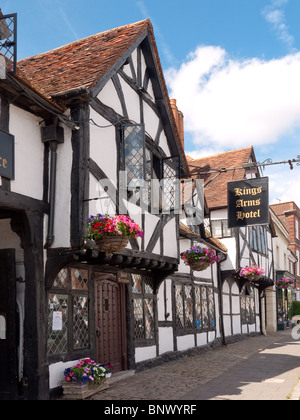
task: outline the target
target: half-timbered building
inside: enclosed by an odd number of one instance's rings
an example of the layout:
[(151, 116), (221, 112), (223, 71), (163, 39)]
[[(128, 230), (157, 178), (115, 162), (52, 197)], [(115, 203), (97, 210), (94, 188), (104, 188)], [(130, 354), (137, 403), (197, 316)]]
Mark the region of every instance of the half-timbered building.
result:
[[(206, 227), (211, 235), (219, 239), (228, 248), (228, 258), (221, 263), (222, 277), (222, 284), (220, 289), (221, 299), (221, 306), (220, 310), (225, 341), (229, 342), (242, 335), (263, 332), (266, 324), (265, 313), (265, 289), (274, 284), (274, 271), (272, 237), (275, 233), (272, 224), (266, 225), (259, 225), (233, 229), (228, 227), (228, 203), (227, 186), (229, 182), (241, 180), (251, 177), (256, 178), (261, 176), (257, 169), (250, 175), (246, 175), (245, 164), (256, 162), (253, 146), (247, 148), (233, 151), (201, 159), (188, 159), (192, 175), (201, 177), (205, 183), (205, 197), (209, 212), (206, 221)], [(265, 275), (258, 284), (245, 281), (239, 275), (241, 268), (254, 265), (265, 269)]]
[[(146, 20), (92, 36), (43, 54), (19, 61), (17, 75), (12, 78), (13, 83), (22, 84), (21, 93), (26, 92), (32, 103), (26, 104), (29, 115), (6, 98), (1, 103), (7, 114), (1, 113), (3, 129), (16, 136), (17, 158), (28, 164), (28, 170), (20, 172), (24, 166), (17, 161), (15, 181), (3, 181), (1, 191), (2, 198), (1, 229), (12, 237), (1, 246), (7, 249), (2, 257), (8, 265), (16, 249), (20, 263), (18, 276), (20, 280), (20, 313), (25, 313), (25, 323), (20, 324), (24, 345), (13, 343), (14, 353), (19, 350), (20, 392), (28, 398), (47, 398), (49, 391), (61, 386), (64, 368), (80, 358), (87, 356), (115, 366), (115, 372), (131, 369), (159, 356), (158, 291), (163, 281), (177, 270), (179, 262), (179, 219), (180, 183), (176, 185), (182, 174), (187, 175), (186, 160), (173, 116), (150, 20)], [(144, 230), (144, 238), (132, 239), (125, 250), (117, 254), (100, 253), (89, 243), (84, 242), (87, 217), (97, 214), (128, 214)], [(17, 202), (10, 190), (31, 197)], [(15, 264), (10, 263), (11, 269), (4, 271), (14, 277)], [(41, 112), (42, 101), (46, 102), (48, 112)], [(18, 239), (24, 230), (24, 244)], [(16, 391), (9, 396), (18, 397)]]

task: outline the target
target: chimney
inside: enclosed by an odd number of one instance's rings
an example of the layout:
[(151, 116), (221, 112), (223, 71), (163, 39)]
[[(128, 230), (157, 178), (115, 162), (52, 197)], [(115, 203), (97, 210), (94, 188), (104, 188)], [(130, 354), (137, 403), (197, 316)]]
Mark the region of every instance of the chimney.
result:
[(184, 116), (182, 112), (178, 110), (177, 106), (177, 102), (176, 99), (171, 99), (170, 102), (177, 128), (178, 129), (179, 137), (180, 140), (183, 148), (184, 150)]

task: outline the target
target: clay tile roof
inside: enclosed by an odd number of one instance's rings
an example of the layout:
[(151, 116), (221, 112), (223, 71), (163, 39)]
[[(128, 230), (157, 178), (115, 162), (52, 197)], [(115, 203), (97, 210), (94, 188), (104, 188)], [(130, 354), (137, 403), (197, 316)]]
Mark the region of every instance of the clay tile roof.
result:
[[(174, 132), (177, 139), (183, 165), (188, 174), (187, 162), (186, 158), (172, 110), (165, 80), (154, 35), (152, 22), (148, 19), (142, 21), (120, 27), (79, 40), (48, 52), (24, 59), (18, 62), (18, 66), (17, 77), (49, 101), (56, 101), (55, 95), (82, 88), (93, 88), (142, 35), (147, 31), (151, 41), (163, 92), (165, 98)], [(61, 106), (64, 105), (59, 99), (56, 103)]]
[(49, 98), (54, 95), (67, 91), (83, 87), (92, 88), (128, 49), (141, 34), (152, 26), (150, 20), (145, 20), (134, 24), (131, 24), (117, 28), (82, 39), (45, 53), (18, 61), (18, 70), (20, 75), (23, 75), (36, 86), (38, 86), (43, 94)]
[(199, 172), (205, 172), (214, 169), (220, 170), (224, 168), (227, 169), (229, 168), (240, 167), (245, 163), (249, 163), (250, 157), (254, 161), (256, 161), (254, 151), (252, 146), (249, 147), (199, 159), (194, 159), (188, 156), (187, 157), (188, 165), (195, 166), (198, 168), (190, 167), (191, 177), (198, 177), (204, 179), (205, 183), (205, 195), (206, 203), (209, 209), (214, 209), (227, 207), (227, 183), (233, 181), (244, 179), (245, 175), (244, 169), (238, 169), (233, 171), (223, 172), (219, 174), (216, 172), (205, 175), (198, 175)]
[(180, 235), (185, 238), (186, 238), (202, 243), (222, 252), (223, 253), (227, 253), (228, 251), (227, 247), (220, 241), (218, 239), (213, 237), (204, 239), (199, 235), (190, 230), (186, 225), (181, 222), (179, 224), (180, 231)]

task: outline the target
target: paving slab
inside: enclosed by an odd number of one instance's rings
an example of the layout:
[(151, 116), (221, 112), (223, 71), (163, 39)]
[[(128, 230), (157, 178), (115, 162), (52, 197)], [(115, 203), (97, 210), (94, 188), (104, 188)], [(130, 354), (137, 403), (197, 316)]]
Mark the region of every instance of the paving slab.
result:
[(91, 398), (108, 401), (127, 400), (134, 400), (145, 401), (149, 400), (166, 401), (183, 400), (187, 401), (214, 400), (300, 400), (300, 340), (294, 340), (290, 330), (286, 330), (264, 336), (249, 338), (243, 341), (216, 349), (200, 355), (169, 363), (138, 373), (125, 380), (112, 385), (109, 389)]

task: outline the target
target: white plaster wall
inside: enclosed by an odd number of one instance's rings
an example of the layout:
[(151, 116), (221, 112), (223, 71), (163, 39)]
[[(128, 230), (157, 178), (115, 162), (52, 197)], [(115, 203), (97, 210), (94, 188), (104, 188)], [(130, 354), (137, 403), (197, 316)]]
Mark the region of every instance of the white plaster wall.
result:
[[(180, 241), (180, 253), (184, 252), (190, 249), (191, 247), (191, 241), (188, 239), (181, 238)], [(183, 260), (180, 258), (179, 272), (185, 274), (190, 274), (191, 272), (191, 271), (190, 267), (185, 265)]]
[(176, 222), (176, 218), (173, 218), (164, 228), (164, 256), (172, 257), (174, 258), (178, 258), (177, 241), (177, 237), (176, 232), (177, 234)]
[[(116, 132), (114, 126), (105, 128), (100, 128), (90, 123), (90, 156), (104, 172), (110, 180), (117, 184), (117, 161)], [(110, 125), (108, 121), (102, 117), (91, 108), (90, 109), (90, 117), (98, 126), (104, 127)]]
[(199, 347), (204, 346), (208, 344), (207, 335), (207, 333), (200, 333), (202, 334), (197, 334), (197, 346)]
[(225, 336), (230, 336), (232, 335), (231, 324), (231, 316), (229, 315), (224, 315), (223, 320), (224, 318), (224, 330)]
[(44, 154), (44, 145), (41, 140), (41, 129), (39, 124), (42, 118), (38, 118), (30, 113), (19, 108), (13, 105), (10, 105), (10, 124), (9, 128), (10, 134), (15, 135), (15, 180), (11, 182), (11, 191), (40, 200), (43, 198), (43, 176)]
[(164, 289), (166, 286), (166, 313), (169, 313), (168, 321), (172, 321), (173, 320), (172, 313), (172, 280), (168, 279), (161, 284), (161, 285), (158, 291), (158, 321), (165, 321), (165, 312), (164, 293)]
[(173, 338), (173, 328), (171, 327), (169, 328), (159, 328), (159, 355), (169, 352), (174, 351)]
[(70, 247), (70, 232), (71, 228), (70, 224), (71, 202), (71, 184), (72, 158), (73, 154), (71, 141), (72, 133), (70, 129), (64, 127), (64, 132), (65, 140), (63, 144), (58, 145), (57, 152), (57, 163), (56, 186), (55, 212), (54, 225), (54, 239), (53, 246), (54, 248), (63, 247)]
[(167, 138), (164, 132), (163, 131), (160, 137), (159, 144), (159, 145), (163, 150), (166, 154), (167, 157), (169, 157), (171, 153), (170, 152), (169, 146), (168, 143)]
[(112, 80), (109, 80), (101, 91), (99, 95), (98, 94), (98, 99), (106, 105), (114, 109), (118, 114), (122, 115), (122, 107), (120, 101), (113, 83)]
[(194, 335), (185, 335), (187, 336), (177, 337), (177, 345), (178, 351), (184, 351), (195, 347), (195, 340)]
[(242, 333), (241, 332), (241, 316), (239, 315), (233, 315), (232, 319), (233, 329), (233, 335)]
[[(147, 213), (145, 219), (145, 230), (144, 234), (145, 242), (145, 249), (147, 249), (147, 247), (155, 229), (160, 219), (160, 218), (154, 215)], [(160, 252), (160, 243), (159, 245), (159, 254)]]
[(151, 346), (153, 347), (148, 347), (136, 348), (135, 351), (135, 362), (137, 363), (156, 358), (156, 346)]
[(144, 108), (143, 106), (144, 112), (145, 128), (146, 132), (150, 135), (153, 140), (153, 142), (156, 136), (160, 120), (156, 114), (149, 105), (145, 102), (144, 103)]
[(75, 365), (77, 365), (76, 364), (78, 360), (74, 360), (76, 361), (70, 361), (65, 363), (61, 362), (56, 363), (49, 366), (49, 388), (52, 389), (61, 386), (62, 383), (64, 379), (64, 370)]
[(138, 94), (134, 92), (132, 88), (121, 78), (120, 77), (120, 81), (124, 95), (128, 114), (130, 120), (134, 121), (136, 123), (141, 123), (140, 106), (140, 102)]

